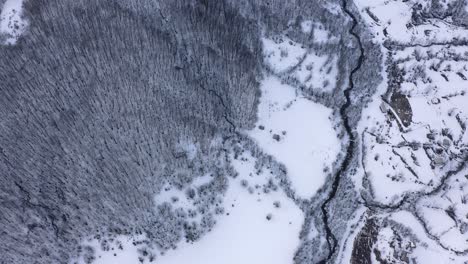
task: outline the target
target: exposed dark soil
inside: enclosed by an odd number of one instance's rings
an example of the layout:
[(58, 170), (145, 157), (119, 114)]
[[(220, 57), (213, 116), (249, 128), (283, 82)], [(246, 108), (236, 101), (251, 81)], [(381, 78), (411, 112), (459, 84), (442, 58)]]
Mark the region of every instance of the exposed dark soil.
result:
[(351, 264), (372, 264), (371, 257), (373, 244), (377, 241), (377, 237), (379, 230), (378, 226), (376, 224), (374, 219), (370, 217), (366, 222), (363, 228), (358, 234), (355, 239), (353, 245), (353, 249), (351, 259)]
[(391, 99), (391, 106), (395, 109), (396, 113), (401, 120), (403, 125), (407, 127), (411, 124), (412, 120), (412, 110), (409, 101), (406, 96), (400, 93), (396, 92), (392, 94)]

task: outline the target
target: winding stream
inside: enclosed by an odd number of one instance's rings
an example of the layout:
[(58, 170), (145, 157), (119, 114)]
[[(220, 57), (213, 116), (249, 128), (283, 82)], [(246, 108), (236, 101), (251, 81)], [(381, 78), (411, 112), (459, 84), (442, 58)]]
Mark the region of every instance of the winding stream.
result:
[(349, 84), (348, 88), (344, 90), (344, 93), (346, 101), (340, 108), (340, 114), (343, 120), (343, 124), (349, 139), (349, 143), (346, 150), (346, 156), (341, 166), (333, 180), (332, 187), (329, 195), (321, 206), (326, 235), (327, 242), (329, 250), (328, 256), (319, 263), (327, 263), (335, 253), (337, 244), (337, 240), (329, 225), (327, 206), (335, 197), (342, 175), (346, 172), (353, 157), (353, 150), (355, 146), (355, 135), (351, 127), (347, 113), (347, 111), (351, 104), (350, 92), (354, 89), (353, 75), (361, 68), (364, 58), (364, 50), (359, 35), (355, 32), (358, 22), (355, 16), (348, 8), (347, 0), (343, 0), (342, 5), (343, 11), (352, 19), (352, 25), (348, 32), (356, 38), (360, 52), (360, 54), (356, 66), (351, 71), (349, 77)]

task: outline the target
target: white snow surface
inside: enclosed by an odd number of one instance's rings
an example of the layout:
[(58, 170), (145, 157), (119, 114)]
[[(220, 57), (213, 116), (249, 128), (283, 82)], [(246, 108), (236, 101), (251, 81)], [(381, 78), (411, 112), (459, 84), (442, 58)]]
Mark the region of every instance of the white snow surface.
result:
[[(109, 250), (103, 250), (100, 243), (97, 239), (93, 239), (84, 243), (83, 242), (83, 246), (89, 246), (95, 249), (95, 260), (92, 264), (135, 264), (142, 263), (138, 261), (139, 252), (137, 251), (142, 248), (141, 246), (132, 244), (136, 241), (144, 239), (143, 237), (130, 237), (121, 235), (115, 238), (115, 245), (114, 242)], [(71, 263), (83, 264), (87, 263), (86, 262), (82, 255), (81, 257), (72, 261)], [(118, 248), (120, 244), (121, 249)]]
[(311, 52), (307, 54), (305, 58), (302, 62), (297, 68), (292, 75), (303, 85), (307, 87), (307, 88), (319, 90), (327, 92), (332, 92), (336, 86), (336, 82), (338, 73), (337, 57), (330, 56), (326, 55), (320, 55)]
[[(297, 195), (308, 198), (315, 194), (320, 187), (324, 184), (327, 177), (326, 168), (331, 166), (340, 150), (340, 142), (331, 122), (332, 110), (298, 95), (293, 87), (283, 84), (277, 77), (267, 77), (261, 84), (262, 95), (260, 101), (258, 112), (258, 119), (256, 128), (248, 133), (251, 137), (255, 139), (261, 148), (267, 153), (274, 156), (277, 160), (285, 165), (287, 169), (287, 174)], [(274, 139), (275, 134), (280, 140)], [(264, 125), (264, 129), (259, 128)]]
[(303, 57), (306, 53), (306, 48), (299, 43), (297, 43), (285, 36), (271, 38), (262, 38), (263, 46), (263, 53), (265, 62), (274, 72), (278, 73), (282, 73), (287, 71), (299, 64)]
[(185, 154), (189, 160), (193, 160), (196, 156), (198, 152), (199, 148), (199, 144), (196, 143), (191, 140), (186, 139), (184, 140), (180, 140), (176, 147), (179, 151), (180, 150), (185, 153)]
[[(266, 194), (261, 192), (249, 193), (248, 188), (241, 185), (241, 180), (247, 180), (250, 185), (265, 184), (269, 176), (264, 173), (257, 176), (254, 172), (254, 159), (248, 154), (245, 160), (233, 160), (233, 165), (239, 173), (238, 177), (231, 182), (224, 201), (224, 206), (228, 214), (217, 219), (217, 224), (212, 231), (193, 244), (181, 243), (176, 251), (170, 251), (158, 258), (158, 264), (178, 264), (182, 263), (203, 264), (221, 264), (256, 263), (282, 264), (293, 263), (293, 257), (299, 243), (299, 234), (304, 216), (302, 211), (280, 190)], [(274, 206), (274, 202), (279, 202), (279, 209)], [(268, 213), (272, 216), (271, 220), (266, 219)]]
[[(160, 205), (167, 202), (168, 203), (176, 205), (174, 206), (185, 208), (185, 209), (194, 208), (194, 201), (189, 201), (186, 194), (187, 188), (180, 190), (168, 184), (165, 184), (160, 192), (154, 197), (155, 204)], [(195, 178), (189, 187), (198, 187), (209, 183), (213, 178), (211, 174), (206, 174)]]
[(330, 36), (330, 32), (327, 31), (324, 26), (320, 23), (316, 23), (314, 29), (314, 41), (318, 43), (325, 43), (329, 40)]
[(428, 232), (439, 239), (441, 244), (445, 247), (450, 248), (456, 251), (461, 252), (468, 251), (468, 204), (465, 202), (468, 197), (468, 177), (467, 179), (468, 168), (460, 172), (456, 175), (451, 177), (448, 181), (447, 187), (442, 189), (437, 195), (423, 198), (419, 201), (416, 210), (417, 214), (426, 225)]
[(450, 251), (443, 248), (432, 239), (428, 237), (423, 227), (414, 216), (414, 215), (407, 211), (400, 211), (390, 215), (390, 219), (391, 219), (409, 228), (410, 228), (411, 232), (415, 235), (420, 242), (418, 246), (413, 250), (412, 256), (418, 263), (433, 264), (449, 263), (458, 264), (466, 264), (466, 256), (458, 256)]
[[(433, 42), (438, 42), (451, 41), (459, 39), (466, 39), (468, 35), (468, 31), (462, 27), (456, 27), (441, 20), (433, 19), (428, 19), (427, 23), (419, 25), (415, 25), (411, 23), (412, 12), (411, 8), (417, 1), (411, 1), (365, 0), (355, 0), (354, 2), (361, 13), (363, 18), (371, 31), (373, 31), (374, 37), (378, 42), (382, 42), (387, 39), (406, 44), (427, 44)], [(430, 3), (430, 1), (418, 1), (424, 4)]]
[[(363, 111), (358, 131), (362, 138), (362, 167), (364, 176), (355, 177), (356, 185), (369, 190), (374, 201), (383, 204), (394, 204), (399, 201), (406, 195), (411, 195), (417, 192), (428, 193), (440, 184), (445, 175), (462, 163), (463, 151), (468, 141), (468, 134), (466, 130), (468, 105), (466, 100), (467, 88), (468, 65), (463, 58), (467, 53), (467, 47), (436, 44), (443, 42), (464, 39), (468, 36), (467, 30), (450, 23), (450, 18), (443, 20), (428, 19), (420, 25), (411, 23), (411, 6), (418, 2), (424, 5), (430, 5), (431, 1), (418, 0), (400, 1), (377, 0), (373, 1), (355, 0), (356, 5), (373, 36), (374, 42), (381, 43), (388, 40), (396, 43), (417, 46), (391, 51), (382, 46), (382, 52), (403, 74), (402, 80), (398, 84), (410, 107), (410, 124), (403, 128), (401, 118), (389, 103), (391, 99), (383, 97), (387, 88), (387, 71), (382, 71), (383, 81), (373, 97), (373, 101)], [(402, 249), (411, 251), (410, 259), (418, 263), (467, 263), (466, 252), (468, 252), (468, 231), (467, 181), (466, 172), (462, 172), (452, 175), (437, 193), (426, 196), (417, 202), (411, 212), (401, 210), (384, 217), (407, 228), (403, 233), (410, 243), (398, 241), (400, 245), (406, 245)], [(384, 227), (379, 233), (375, 246), (380, 251), (380, 259), (388, 255), (391, 260), (394, 252), (390, 244), (395, 238), (390, 229)], [(362, 177), (366, 177), (368, 185), (364, 186)], [(418, 46), (435, 44), (429, 47)]]
[[(365, 108), (359, 128), (363, 144), (363, 164), (376, 200), (386, 204), (394, 203), (400, 200), (405, 193), (429, 190), (438, 184), (445, 173), (457, 165), (456, 160), (451, 160), (447, 153), (436, 154), (426, 151), (422, 146), (431, 144), (436, 141), (447, 150), (449, 154), (460, 153), (467, 139), (467, 134), (460, 123), (466, 123), (468, 119), (465, 114), (468, 110), (466, 102), (467, 82), (463, 77), (468, 76), (467, 63), (463, 61), (456, 61), (449, 58), (457, 54), (463, 54), (468, 50), (464, 47), (449, 47), (440, 45), (428, 48), (409, 48), (391, 53), (392, 57), (399, 67), (404, 69), (406, 73), (402, 83), (402, 94), (406, 95), (411, 108), (412, 116), (411, 124), (400, 131), (401, 121), (395, 114), (395, 110), (381, 99), (380, 95), (385, 93), (387, 80), (385, 73), (381, 87), (374, 97), (374, 101)], [(452, 139), (443, 135), (443, 131), (450, 133)], [(432, 134), (435, 140), (428, 140), (428, 134)], [(428, 155), (432, 155), (435, 161), (431, 160)], [(410, 143), (417, 143), (413, 148)]]
[(0, 35), (6, 34), (6, 38), (5, 43), (11, 45), (15, 44), (18, 38), (24, 31), (27, 25), (27, 21), (22, 18), (22, 8), (24, 0), (7, 0), (4, 4), (1, 10), (0, 17)]
[[(269, 38), (262, 37), (264, 64), (277, 75), (282, 75), (287, 74), (290, 78), (294, 78), (301, 85), (309, 89), (313, 89), (322, 92), (331, 92), (336, 88), (338, 71), (338, 60), (337, 56), (325, 54), (320, 54), (316, 51), (310, 50), (305, 47), (301, 44), (293, 41), (285, 36), (277, 36)], [(314, 42), (319, 43), (332, 43), (338, 40), (335, 36), (331, 36), (322, 24), (310, 20), (306, 20), (301, 23), (301, 28), (304, 33), (308, 34), (312, 32), (314, 38)]]
[[(255, 159), (249, 154), (244, 154), (237, 159), (231, 158), (233, 166), (238, 173), (237, 178), (231, 178), (228, 190), (224, 198), (223, 205), (226, 213), (216, 218), (217, 222), (212, 231), (203, 236), (200, 240), (193, 243), (181, 242), (176, 250), (167, 251), (164, 255), (156, 254), (155, 263), (162, 264), (180, 264), (184, 263), (199, 264), (221, 264), (256, 263), (283, 264), (293, 263), (294, 254), (300, 242), (299, 235), (303, 222), (304, 214), (300, 209), (280, 188), (265, 193), (262, 188), (270, 182), (277, 182), (268, 169), (259, 174), (255, 168)], [(139, 250), (144, 249), (144, 245), (138, 243), (134, 246), (133, 241), (143, 241), (144, 237), (135, 238), (121, 236), (115, 239), (124, 249), (120, 250), (115, 246), (110, 250), (102, 250), (99, 242), (95, 239), (85, 242), (84, 246), (88, 245), (96, 249), (96, 259), (95, 264), (138, 264)], [(170, 189), (157, 197), (156, 200), (163, 201), (169, 197), (178, 196), (177, 192)], [(206, 181), (204, 175), (194, 184), (199, 185)], [(86, 263), (82, 257), (75, 261), (80, 264)], [(149, 263), (146, 258), (142, 263)], [(266, 218), (270, 215), (271, 219)]]
[(307, 34), (311, 32), (312, 28), (312, 23), (314, 23), (310, 20), (306, 20), (301, 22), (301, 28), (303, 32)]

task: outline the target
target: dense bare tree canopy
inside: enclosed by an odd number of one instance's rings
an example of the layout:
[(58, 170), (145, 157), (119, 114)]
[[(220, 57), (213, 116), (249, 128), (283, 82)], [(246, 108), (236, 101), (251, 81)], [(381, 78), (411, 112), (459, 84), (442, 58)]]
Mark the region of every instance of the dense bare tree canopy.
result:
[[(104, 252), (120, 246), (116, 241), (118, 236), (145, 237), (138, 242), (146, 247), (138, 252), (140, 262), (151, 262), (183, 243), (195, 243), (214, 229), (221, 216), (229, 215), (229, 206), (223, 204), (230, 186), (239, 185), (252, 195), (266, 195), (279, 191), (301, 214), (296, 248), (291, 254), (291, 263), (373, 263), (372, 258), (387, 263), (422, 262), (414, 252), (427, 248), (427, 240), (435, 243), (453, 259), (467, 255), (468, 248), (445, 241), (424, 213), (432, 201), (439, 201), (440, 210), (456, 223), (444, 231), (459, 230), (458, 239), (465, 238), (468, 225), (457, 206), (466, 205), (466, 198), (449, 205), (440, 202), (452, 188), (464, 191), (463, 175), (467, 158), (466, 131), (467, 117), (457, 98), (465, 96), (467, 68), (466, 34), (468, 5), (465, 1), (379, 1), (379, 5), (367, 1), (271, 0), (23, 0), (22, 11), (9, 9), (13, 0), (0, 1), (0, 55), (0, 263), (71, 263), (80, 259), (90, 264), (99, 256), (84, 242), (96, 239)], [(268, 146), (289, 144), (289, 119), (300, 118), (297, 130), (308, 131), (312, 122), (311, 137), (327, 137), (316, 133), (322, 126), (312, 114), (324, 109), (325, 121), (337, 142), (336, 155), (329, 154), (332, 147), (324, 145), (322, 153), (305, 144), (296, 149), (330, 162), (319, 171), (324, 181), (309, 198), (299, 195), (290, 164), (299, 159), (295, 152), (276, 156)], [(268, 127), (267, 116), (293, 108), (302, 103), (314, 111), (286, 117), (280, 130)], [(417, 237), (415, 225), (408, 227), (397, 221), (401, 212), (409, 212), (430, 239)], [(408, 18), (404, 24), (388, 18), (380, 8), (387, 5)], [(247, 162), (250, 157), (253, 162), (246, 181), (234, 164), (238, 161)], [(176, 190), (191, 204), (189, 209), (180, 207), (180, 197), (172, 197), (166, 202), (162, 194)], [(419, 115), (435, 110), (443, 125), (435, 125)], [(275, 83), (288, 92), (268, 102)], [(249, 179), (266, 174), (264, 184), (252, 184)], [(268, 140), (266, 146), (252, 134), (266, 133)], [(267, 213), (262, 221), (276, 222), (275, 213)], [(281, 209), (284, 203), (274, 200), (272, 208)], [(278, 103), (289, 95), (293, 97), (284, 106)], [(451, 32), (445, 36), (439, 28)], [(447, 82), (454, 90), (446, 91)]]

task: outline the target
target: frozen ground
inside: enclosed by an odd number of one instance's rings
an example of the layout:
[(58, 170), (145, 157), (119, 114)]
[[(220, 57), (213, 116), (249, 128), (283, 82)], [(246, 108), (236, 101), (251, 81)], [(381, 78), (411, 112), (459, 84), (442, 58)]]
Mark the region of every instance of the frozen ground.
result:
[[(404, 263), (423, 264), (468, 264), (468, 0), (455, 0), (235, 1), (167, 1), (134, 3), (94, 1), (38, 1), (29, 6), (42, 8), (22, 11), (23, 0), (0, 0), (0, 52), (6, 59), (0, 63), (1, 90), (0, 120), (0, 180), (7, 179), (0, 191), (2, 199), (0, 221), (10, 229), (0, 231), (7, 239), (0, 238), (0, 263), (14, 263), (32, 256), (37, 263), (53, 263), (65, 256), (70, 264), (135, 264), (140, 263), (177, 264), (186, 263), (205, 264)], [(30, 25), (26, 14), (34, 18)], [(53, 48), (57, 51), (43, 58)]]
[(319, 104), (313, 102), (303, 97), (291, 86), (284, 84), (276, 77), (268, 77), (261, 83), (261, 94), (256, 128), (247, 133), (257, 141), (259, 145), (267, 153), (272, 155), (280, 162), (286, 166), (288, 176), (292, 183), (292, 187), (298, 195), (304, 198), (308, 198), (315, 194), (319, 188), (323, 185), (340, 149), (340, 143), (333, 128), (331, 110)]
[[(18, 38), (24, 31), (27, 25), (27, 21), (23, 18), (22, 14), (22, 10), (23, 0), (6, 0), (1, 9), (0, 18), (0, 41), (6, 44), (15, 44)], [(5, 40), (2, 40), (1, 35), (5, 36)]]
[[(82, 264), (89, 263), (91, 257), (95, 261), (91, 263), (108, 264), (118, 263), (125, 264), (134, 264), (140, 262), (139, 258), (146, 247), (137, 244), (137, 243), (145, 240), (141, 237), (118, 236), (113, 238), (107, 243), (102, 243), (97, 239), (92, 239), (83, 243), (82, 245), (84, 253), (78, 258), (71, 261), (74, 264)], [(94, 254), (88, 254), (92, 252)]]
[[(417, 263), (426, 263), (430, 264), (445, 263), (466, 263), (466, 256), (454, 254), (455, 253), (440, 246), (434, 238), (430, 237), (415, 217), (409, 211), (402, 211), (392, 214), (389, 218), (404, 227), (406, 227), (408, 232), (415, 236), (412, 240), (413, 242), (407, 240), (407, 243), (413, 243), (411, 247), (413, 248), (411, 254)], [(467, 244), (462, 240), (453, 239), (453, 243), (457, 241), (465, 245)], [(444, 223), (442, 220), (440, 224)], [(388, 242), (392, 241), (387, 239)]]
[(306, 53), (306, 48), (299, 43), (297, 43), (284, 36), (279, 36), (272, 39), (267, 38), (263, 38), (263, 46), (265, 62), (267, 64), (277, 73), (283, 73), (290, 70), (300, 62)]
[[(387, 66), (392, 69), (391, 76), (386, 78), (386, 82), (390, 83), (398, 79), (398, 87), (389, 88), (374, 99), (373, 103), (369, 105), (370, 112), (363, 119), (365, 129), (361, 127), (363, 144), (363, 165), (370, 183), (371, 190), (377, 201), (386, 204), (392, 204), (402, 199), (407, 192), (430, 191), (444, 179), (443, 175), (459, 166), (462, 161), (467, 142), (466, 128), (468, 104), (466, 104), (467, 82), (465, 75), (468, 75), (466, 61), (458, 59), (468, 54), (466, 48), (435, 45), (430, 47), (410, 47), (397, 51), (389, 52)], [(388, 95), (389, 91), (394, 94)]]
[[(356, 0), (354, 2), (361, 13), (363, 19), (374, 34), (374, 38), (379, 41), (383, 41), (388, 40), (403, 44), (413, 44), (427, 45), (431, 43), (446, 42), (457, 40), (466, 40), (468, 31), (466, 28), (456, 26), (447, 21), (436, 16), (425, 19), (421, 22), (414, 19), (423, 8), (431, 5), (430, 1), (413, 0), (409, 1), (399, 1), (377, 0), (373, 1), (363, 0)], [(443, 12), (447, 10), (447, 3), (451, 2), (452, 5), (455, 1), (434, 1), (434, 13), (439, 12), (444, 16)], [(421, 5), (421, 9), (417, 9), (418, 5)], [(438, 3), (442, 3), (439, 7)]]
[(255, 159), (249, 155), (244, 155), (233, 161), (233, 166), (239, 174), (237, 178), (232, 180), (229, 188), (224, 199), (225, 214), (218, 219), (216, 227), (199, 241), (192, 244), (182, 243), (176, 251), (171, 251), (160, 257), (157, 263), (166, 264), (191, 263), (202, 264), (213, 264), (224, 263), (228, 264), (247, 263), (267, 263), (278, 264), (291, 263), (296, 249), (299, 244), (299, 234), (303, 221), (304, 216), (301, 210), (280, 190), (265, 192), (263, 187), (267, 185), (271, 177), (267, 171), (257, 175), (254, 167)]
[[(374, 263), (385, 261), (393, 263), (466, 263), (468, 251), (467, 223), (466, 172), (468, 138), (466, 130), (468, 106), (467, 101), (467, 62), (466, 26), (459, 24), (456, 13), (461, 3), (456, 1), (367, 1), (356, 0), (356, 4), (364, 21), (371, 29), (374, 43), (380, 45), (385, 56), (384, 79), (372, 101), (364, 110), (358, 129), (361, 141), (360, 163), (362, 171), (354, 177), (355, 185), (359, 188), (366, 208), (375, 210), (379, 213), (365, 213), (362, 218), (364, 224), (357, 235), (350, 233), (352, 253), (350, 259), (365, 258)], [(372, 249), (364, 250), (365, 236)]]
[[(277, 180), (268, 169), (259, 174), (255, 166), (256, 159), (249, 154), (244, 154), (235, 158), (231, 156), (233, 166), (238, 175), (230, 179), (229, 188), (223, 199), (222, 206), (225, 212), (217, 218), (217, 222), (213, 230), (196, 242), (182, 242), (178, 245), (176, 250), (170, 250), (161, 255), (157, 249), (152, 250), (144, 246), (144, 237), (133, 238), (122, 236), (114, 238), (110, 246), (103, 247), (96, 239), (83, 243), (83, 247), (89, 246), (96, 250), (96, 264), (109, 264), (113, 263), (128, 264), (138, 263), (138, 259), (144, 251), (149, 255), (153, 255), (156, 263), (167, 264), (192, 263), (196, 264), (265, 263), (280, 264), (291, 263), (296, 249), (299, 244), (299, 233), (304, 220), (304, 214), (299, 208), (277, 185)], [(156, 199), (161, 202), (165, 202), (173, 197), (183, 196), (181, 193), (168, 190), (164, 190)], [(182, 198), (175, 205), (187, 208), (187, 201)], [(85, 257), (81, 257), (77, 263), (85, 263)], [(141, 262), (150, 263), (149, 258), (144, 258)], [(196, 184), (206, 180), (202, 177)]]
[(312, 53), (308, 53), (300, 65), (296, 69), (293, 74), (301, 84), (312, 89), (324, 91), (328, 92), (332, 92), (336, 85), (336, 77), (338, 73), (337, 66), (337, 58), (330, 55), (319, 55)]
[[(308, 48), (303, 44), (295, 42), (284, 36), (277, 36), (269, 38), (263, 37), (264, 61), (265, 65), (276, 75), (287, 77), (296, 81), (298, 85), (313, 90), (331, 93), (337, 87), (338, 71), (338, 58), (333, 54), (320, 52), (318, 49), (312, 49)], [(336, 45), (337, 38), (331, 35), (321, 24), (313, 22), (309, 20), (305, 20), (300, 25), (302, 32), (306, 35), (312, 34), (314, 42), (318, 45)]]
[[(305, 215), (292, 198), (296, 196), (305, 199), (312, 198), (324, 184), (339, 153), (341, 146), (332, 122), (332, 110), (304, 97), (292, 86), (282, 83), (278, 77), (268, 76), (262, 81), (260, 103), (258, 107), (258, 120), (254, 129), (244, 132), (257, 143), (260, 149), (286, 167), (286, 177), (290, 183), (288, 190), (292, 190), (294, 195), (287, 196), (280, 183), (282, 180), (271, 169), (258, 167), (259, 161), (246, 151), (239, 155), (230, 155), (229, 159), (238, 177), (229, 178), (228, 189), (217, 209), (222, 207), (222, 213), (217, 215), (214, 227), (197, 241), (181, 241), (175, 249), (162, 252), (156, 248), (150, 249), (137, 242), (142, 240), (125, 237), (114, 238), (124, 248), (123, 252), (116, 246), (110, 250), (103, 250), (96, 239), (84, 244), (92, 246), (96, 251), (96, 263), (107, 264), (116, 261), (132, 264), (145, 252), (152, 255), (157, 263), (167, 264), (178, 263), (227, 263), (292, 263), (294, 255), (300, 243), (299, 234), (304, 223)], [(201, 201), (187, 197), (189, 189), (198, 189), (214, 180), (211, 174), (197, 176), (190, 185), (182, 189), (166, 183), (154, 199), (156, 206), (168, 204), (180, 212), (188, 213), (198, 211)], [(192, 142), (182, 141), (177, 147), (191, 159), (195, 158), (198, 147)], [(202, 224), (202, 213), (190, 218), (194, 223)], [(311, 225), (310, 239), (317, 237), (320, 233)], [(147, 256), (141, 260), (146, 263), (150, 260)]]

